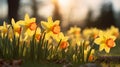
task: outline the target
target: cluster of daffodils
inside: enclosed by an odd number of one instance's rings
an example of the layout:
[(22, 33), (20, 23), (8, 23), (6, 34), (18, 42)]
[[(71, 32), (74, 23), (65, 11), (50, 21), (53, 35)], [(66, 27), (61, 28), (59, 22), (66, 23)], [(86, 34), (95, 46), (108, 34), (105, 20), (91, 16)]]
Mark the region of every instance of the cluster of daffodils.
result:
[(11, 21), (11, 25), (10, 25), (5, 22), (4, 21), (3, 26), (0, 26), (0, 30), (2, 38), (3, 37), (8, 36), (8, 38), (12, 40), (12, 39), (14, 36), (14, 34), (16, 38), (20, 37), (21, 41), (25, 41), (30, 40), (33, 35), (35, 32), (36, 29), (36, 33), (35, 36), (36, 34), (36, 39), (39, 39), (40, 37), (40, 33), (41, 31), (39, 27), (37, 27), (37, 25), (35, 21), (37, 20), (34, 18), (30, 18), (28, 17), (30, 16), (26, 15), (24, 20), (22, 20), (15, 22), (15, 21), (13, 18)]
[[(14, 36), (13, 35), (15, 35), (15, 37), (18, 37), (16, 38), (20, 37), (21, 41), (25, 41), (29, 42), (32, 38), (35, 33), (35, 39), (38, 40), (40, 39), (41, 35), (41, 30), (39, 25), (38, 27), (39, 23), (37, 26), (36, 19), (37, 18), (30, 18), (26, 13), (25, 18), (26, 19), (22, 20), (15, 22), (15, 21), (13, 18), (11, 21), (11, 25), (10, 25), (5, 22), (4, 21), (3, 26), (0, 26), (1, 35), (2, 37), (7, 35), (8, 33), (8, 37), (12, 40)], [(47, 22), (43, 21), (41, 21), (41, 25), (44, 30), (43, 34), (44, 33), (46, 33), (45, 38), (47, 40), (51, 40), (51, 39), (55, 41), (56, 44), (57, 42), (57, 45), (60, 41), (61, 39), (60, 48), (64, 48), (63, 49), (67, 47), (68, 45), (68, 41), (67, 43), (68, 38), (64, 36), (64, 34), (59, 30), (61, 30), (59, 25), (60, 21), (58, 20), (57, 20), (54, 22), (53, 23), (52, 17), (49, 17)]]
[[(11, 20), (11, 24), (7, 24), (6, 22), (3, 22), (3, 26), (0, 26), (0, 40), (3, 40), (1, 41), (0, 42), (0, 50), (4, 50), (2, 51), (1, 52), (0, 57), (3, 57), (7, 55), (10, 56), (11, 54), (14, 58), (14, 54), (18, 54), (19, 55), (18, 57), (32, 58), (32, 60), (35, 59), (45, 59), (49, 60), (51, 59), (58, 58), (56, 59), (66, 58), (71, 61), (80, 62), (90, 62), (94, 60), (94, 56), (95, 52), (94, 45), (99, 45), (99, 51), (103, 51), (103, 50), (107, 53), (109, 53), (111, 48), (115, 47), (116, 45), (115, 41), (118, 37), (119, 39), (119, 29), (113, 26), (110, 28), (106, 30), (102, 30), (95, 28), (91, 28), (82, 30), (81, 28), (76, 26), (72, 27), (66, 32), (61, 32), (60, 23), (59, 19), (54, 21), (53, 22), (52, 17), (48, 17), (48, 20), (46, 21), (41, 21), (41, 22), (37, 24), (36, 22), (36, 18), (30, 18), (26, 13), (24, 20), (20, 20), (16, 22), (15, 21), (14, 19)], [(12, 47), (5, 46), (8, 45)], [(5, 42), (9, 42), (10, 43), (5, 43)], [(10, 49), (5, 49), (8, 48)], [(16, 52), (17, 51), (19, 52)]]
[(41, 21), (41, 25), (44, 30), (45, 33), (46, 31), (46, 34), (45, 39), (50, 40), (52, 39), (55, 43), (54, 44), (58, 43), (57, 44), (61, 41), (60, 46), (61, 49), (65, 49), (65, 48), (69, 46), (67, 45), (69, 45), (67, 41), (69, 39), (65, 36), (64, 35), (61, 31), (60, 27), (59, 23), (60, 25), (60, 21), (58, 20), (57, 20), (53, 22), (52, 17), (50, 17), (49, 16), (48, 21), (49, 22)]

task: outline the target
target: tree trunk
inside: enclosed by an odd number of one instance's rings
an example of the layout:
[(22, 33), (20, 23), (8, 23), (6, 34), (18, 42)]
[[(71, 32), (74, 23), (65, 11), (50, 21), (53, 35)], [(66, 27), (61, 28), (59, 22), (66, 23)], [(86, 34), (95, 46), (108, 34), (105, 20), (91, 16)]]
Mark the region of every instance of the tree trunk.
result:
[[(16, 20), (18, 20), (18, 14), (19, 2), (21, 0), (7, 0), (8, 2), (8, 18), (10, 22), (12, 17), (13, 18)], [(8, 23), (10, 23), (9, 21)]]

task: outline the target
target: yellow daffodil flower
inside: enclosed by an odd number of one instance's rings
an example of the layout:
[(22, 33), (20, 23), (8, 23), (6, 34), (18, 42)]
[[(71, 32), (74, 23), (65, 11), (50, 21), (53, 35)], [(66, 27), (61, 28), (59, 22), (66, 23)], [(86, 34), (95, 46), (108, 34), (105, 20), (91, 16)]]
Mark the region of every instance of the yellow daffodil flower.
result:
[(35, 34), (35, 39), (38, 40), (40, 39), (41, 35), (41, 29), (38, 27)]
[(76, 44), (80, 46), (81, 36), (80, 31), (82, 30), (78, 27), (74, 26), (75, 27), (71, 27), (69, 31), (68, 29), (67, 35), (69, 38), (71, 42), (72, 47), (73, 46), (77, 45)]
[(41, 29), (39, 27), (36, 29), (36, 33), (35, 31), (31, 31), (29, 28), (24, 34), (24, 41), (27, 40), (28, 40), (28, 41), (32, 39), (32, 38), (35, 33), (35, 39), (38, 41), (40, 39), (41, 35)]
[(25, 40), (29, 39), (30, 40), (29, 38), (31, 38), (35, 32), (36, 28), (37, 28), (36, 19), (37, 18), (30, 18), (28, 14), (27, 15), (26, 13), (25, 18), (26, 19), (18, 21), (17, 24), (19, 24), (22, 28), (22, 33), (21, 31), (23, 40)]
[[(94, 56), (95, 50), (93, 48), (91, 51), (90, 57), (89, 55), (88, 61), (93, 61), (94, 60)], [(84, 60), (88, 59), (87, 58), (88, 51), (89, 51), (91, 47), (89, 46), (88, 45), (87, 49), (84, 50)]]
[(27, 41), (25, 40), (30, 41), (31, 40), (35, 32), (36, 31), (32, 31), (29, 29), (28, 28), (24, 34), (24, 38), (23, 36), (24, 39), (22, 40)]
[(68, 47), (69, 45), (68, 41), (67, 43), (68, 37), (65, 37), (63, 33), (62, 32), (57, 35), (54, 35), (53, 39), (58, 43), (59, 43), (61, 39), (60, 48), (63, 49), (64, 49)]
[(27, 14), (26, 13), (24, 21), (21, 22), (25, 22), (20, 24), (26, 29), (24, 30), (29, 29), (32, 31), (35, 31), (36, 27), (37, 29), (36, 18), (29, 18), (29, 15)]
[(14, 33), (17, 38), (19, 36), (21, 32), (21, 28), (19, 24), (16, 22), (16, 24), (14, 19), (12, 19), (11, 23), (14, 30)]
[(1, 35), (3, 38), (3, 35), (6, 36), (8, 32), (9, 38), (13, 37), (12, 36), (12, 28), (11, 30), (10, 25), (6, 24), (6, 22), (3, 22), (3, 26), (0, 26)]
[(0, 26), (0, 28), (1, 32), (5, 34), (6, 32), (7, 34), (8, 28), (9, 26), (5, 23), (7, 22), (3, 22), (3, 26)]
[(54, 34), (59, 34), (60, 32), (60, 26), (59, 25), (60, 21), (58, 20), (57, 19), (54, 23), (51, 16), (50, 18), (49, 16), (48, 21), (49, 22), (41, 21), (41, 25), (45, 30), (47, 33), (52, 32)]
[(117, 37), (119, 36), (119, 29), (113, 26), (111, 26), (111, 28), (106, 31), (113, 35)]
[(85, 39), (89, 39), (90, 37), (94, 38), (94, 39), (98, 37), (100, 30), (96, 28), (92, 28), (90, 29), (86, 29), (83, 31), (83, 35)]
[(68, 34), (80, 35), (81, 29), (78, 27), (74, 26), (73, 28), (72, 26), (68, 32)]
[(98, 38), (96, 38), (94, 42), (98, 45), (100, 46), (99, 49), (99, 51), (102, 51), (104, 48), (106, 52), (109, 53), (111, 48), (114, 47), (115, 47), (116, 43), (115, 45), (115, 41), (116, 37), (106, 32), (101, 32)]

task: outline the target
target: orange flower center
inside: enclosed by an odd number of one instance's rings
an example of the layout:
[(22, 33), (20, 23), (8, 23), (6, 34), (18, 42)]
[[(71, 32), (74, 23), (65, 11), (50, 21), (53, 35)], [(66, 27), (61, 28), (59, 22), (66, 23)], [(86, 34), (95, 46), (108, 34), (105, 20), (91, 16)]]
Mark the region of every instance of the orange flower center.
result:
[(93, 37), (94, 39), (98, 37), (98, 34), (94, 34)]
[(74, 34), (80, 34), (80, 31), (75, 31)]
[(18, 32), (20, 35), (21, 31), (21, 28), (20, 27), (16, 29), (15, 28), (15, 32)]
[(88, 60), (91, 61), (93, 61), (94, 57), (93, 55), (90, 55)]
[(64, 41), (62, 43), (61, 41), (60, 47), (61, 49), (65, 49), (68, 45), (68, 42)]
[(106, 40), (106, 45), (110, 48), (112, 48), (114, 45), (114, 40), (111, 38), (110, 38)]
[(115, 32), (112, 34), (117, 37), (119, 36), (119, 33)]
[(39, 40), (41, 36), (39, 35), (41, 34), (36, 34), (36, 36), (35, 36), (37, 40)]
[(30, 22), (29, 29), (33, 31), (34, 30), (38, 27), (37, 26), (35, 22), (32, 22), (31, 24)]
[(59, 25), (55, 25), (52, 27), (52, 31), (55, 35), (56, 34), (60, 33), (60, 26)]

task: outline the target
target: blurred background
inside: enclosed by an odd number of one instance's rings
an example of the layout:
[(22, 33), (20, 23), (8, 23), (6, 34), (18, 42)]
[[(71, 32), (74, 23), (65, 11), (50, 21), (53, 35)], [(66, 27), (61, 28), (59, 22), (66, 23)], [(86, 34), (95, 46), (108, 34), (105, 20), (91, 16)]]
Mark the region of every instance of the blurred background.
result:
[(61, 21), (62, 30), (66, 30), (70, 28), (69, 27), (76, 25), (82, 28), (82, 29), (92, 27), (96, 27), (101, 29), (105, 29), (113, 25), (119, 28), (120, 30), (120, 0), (0, 0), (0, 24), (2, 24), (4, 20), (5, 21), (10, 24), (11, 18), (14, 18), (17, 22), (17, 20), (24, 19), (24, 16), (27, 12), (30, 16), (31, 17), (36, 17), (37, 19), (36, 23), (37, 22), (38, 23), (42, 20), (47, 20), (47, 17), (52, 16), (54, 21), (56, 19)]

